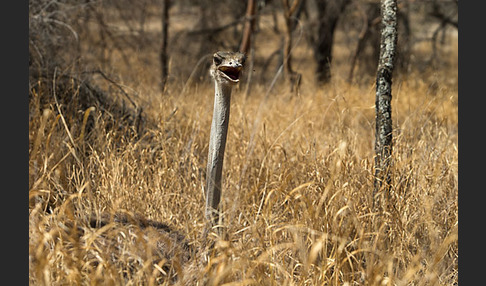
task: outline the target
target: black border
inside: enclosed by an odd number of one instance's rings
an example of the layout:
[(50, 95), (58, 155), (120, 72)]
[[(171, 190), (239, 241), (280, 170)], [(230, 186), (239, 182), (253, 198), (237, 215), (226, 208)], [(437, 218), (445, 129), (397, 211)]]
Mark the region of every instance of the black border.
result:
[(28, 131), (29, 125), (28, 118), (28, 22), (28, 1), (11, 1), (3, 3), (1, 11), (3, 15), (0, 17), (2, 58), (1, 63), (1, 113), (1, 147), (3, 152), (2, 161), (2, 181), (7, 183), (2, 184), (1, 197), (3, 204), (1, 226), (2, 234), (3, 267), (4, 281), (15, 281), (14, 284), (21, 285), (23, 280), (28, 286), (28, 166)]
[(485, 239), (483, 231), (485, 213), (481, 212), (486, 209), (484, 202), (480, 197), (482, 192), (486, 191), (486, 184), (480, 180), (484, 178), (486, 159), (484, 155), (485, 142), (482, 135), (486, 121), (484, 100), (486, 89), (483, 85), (486, 81), (484, 67), (484, 54), (486, 50), (484, 39), (484, 19), (486, 14), (483, 1), (472, 2), (464, 1), (459, 4), (459, 134), (459, 244), (459, 279), (460, 285), (477, 285), (477, 282), (483, 280), (482, 276), (485, 272), (483, 260), (485, 250), (484, 243)]

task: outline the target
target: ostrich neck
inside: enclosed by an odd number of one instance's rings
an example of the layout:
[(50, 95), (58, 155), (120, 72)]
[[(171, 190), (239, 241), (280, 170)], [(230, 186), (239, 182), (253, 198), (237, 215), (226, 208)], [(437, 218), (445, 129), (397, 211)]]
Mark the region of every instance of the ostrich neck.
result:
[(210, 134), (209, 151), (208, 157), (207, 172), (206, 213), (206, 217), (211, 224), (217, 224), (219, 217), (219, 206), (221, 195), (221, 182), (223, 162), (225, 149), (228, 126), (230, 107), (230, 103), (232, 87), (228, 85), (221, 84), (217, 81), (215, 81), (215, 90), (214, 107)]

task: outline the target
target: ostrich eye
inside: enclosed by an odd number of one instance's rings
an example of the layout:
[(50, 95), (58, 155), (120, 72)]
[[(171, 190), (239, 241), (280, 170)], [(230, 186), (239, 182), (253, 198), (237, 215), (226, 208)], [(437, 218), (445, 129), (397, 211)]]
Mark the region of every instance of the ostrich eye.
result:
[(213, 58), (214, 64), (219, 65), (222, 63), (222, 58), (218, 57), (219, 56), (214, 56)]

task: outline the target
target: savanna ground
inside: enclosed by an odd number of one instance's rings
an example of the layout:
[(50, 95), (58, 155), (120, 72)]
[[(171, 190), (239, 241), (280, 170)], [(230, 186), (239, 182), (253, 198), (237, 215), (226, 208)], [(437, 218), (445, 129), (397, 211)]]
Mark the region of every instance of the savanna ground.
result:
[[(167, 284), (212, 285), (458, 285), (458, 149), (457, 36), (449, 35), (441, 53), (442, 65), (419, 71), (397, 72), (394, 79), (392, 104), (394, 131), (392, 191), (378, 208), (373, 208), (374, 116), (374, 85), (372, 76), (352, 85), (344, 80), (350, 55), (338, 36), (335, 51), (334, 78), (330, 84), (320, 87), (313, 85), (313, 65), (311, 48), (301, 40), (293, 52), (294, 69), (302, 74), (303, 82), (298, 94), (291, 93), (287, 84), (280, 79), (271, 89), (269, 83), (253, 83), (247, 97), (245, 77), (233, 93), (228, 137), (223, 172), (223, 199), (225, 235), (218, 239), (206, 265), (199, 250), (203, 247), (205, 173), (214, 90), (208, 75), (203, 73), (204, 81), (186, 85), (188, 78), (172, 78), (163, 96), (155, 79), (159, 71), (133, 57), (131, 67), (123, 65), (115, 59), (108, 65), (118, 77), (121, 85), (137, 94), (135, 100), (143, 109), (145, 120), (142, 134), (98, 108), (81, 108), (75, 97), (84, 90), (72, 80), (64, 90), (50, 89), (58, 77), (31, 88), (29, 112), (29, 280), (31, 285), (139, 285)], [(184, 236), (186, 245), (178, 248), (179, 241), (138, 226), (110, 223), (98, 228), (89, 227), (91, 215), (121, 213), (163, 222)], [(263, 29), (257, 38), (256, 51), (274, 51), (279, 43), (279, 37), (265, 36)], [(41, 100), (46, 92), (73, 98), (67, 106), (59, 107), (54, 100)], [(430, 42), (414, 45), (413, 54), (430, 53)], [(172, 53), (171, 70), (177, 75), (177, 50)], [(157, 251), (161, 244), (168, 249), (164, 255)], [(63, 114), (64, 110), (75, 110), (74, 115)], [(276, 72), (268, 71), (270, 79)]]

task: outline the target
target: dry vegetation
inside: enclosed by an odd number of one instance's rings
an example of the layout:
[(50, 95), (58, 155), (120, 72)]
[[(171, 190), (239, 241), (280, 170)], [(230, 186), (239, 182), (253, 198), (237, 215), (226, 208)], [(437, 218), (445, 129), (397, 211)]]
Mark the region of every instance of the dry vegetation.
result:
[[(207, 266), (201, 254), (204, 219), (204, 184), (213, 96), (213, 88), (208, 77), (201, 83), (188, 86), (184, 94), (179, 93), (185, 79), (171, 80), (168, 94), (161, 95), (156, 81), (150, 81), (158, 71), (145, 68), (143, 63), (134, 63), (129, 68), (115, 59), (110, 65), (124, 86), (136, 91), (138, 104), (144, 108), (145, 123), (142, 135), (137, 135), (132, 125), (126, 124), (100, 109), (83, 107), (75, 100), (61, 108), (53, 100), (45, 102), (45, 92), (74, 98), (84, 92), (80, 84), (72, 80), (66, 83), (62, 92), (51, 88), (59, 76), (31, 87), (29, 131), (29, 280), (31, 285), (150, 285), (158, 284), (219, 285), (456, 285), (458, 281), (458, 149), (457, 38), (451, 37), (451, 45), (442, 51), (444, 60), (442, 68), (397, 75), (394, 84), (393, 114), (394, 118), (393, 191), (382, 204), (379, 211), (374, 211), (371, 192), (373, 187), (374, 91), (372, 79), (365, 84), (346, 84), (337, 66), (333, 82), (323, 87), (313, 87), (309, 47), (302, 42), (295, 53), (295, 69), (303, 74), (304, 82), (298, 95), (291, 94), (282, 81), (269, 91), (269, 84), (254, 84), (248, 97), (244, 97), (246, 82), (242, 82), (233, 95), (224, 169), (223, 211), (226, 236), (217, 240)], [(128, 221), (137, 221), (138, 216), (164, 223), (174, 231), (167, 231), (167, 227), (149, 222), (122, 224), (116, 219), (101, 224), (92, 217), (125, 212)], [(177, 75), (177, 55), (173, 51), (171, 69)], [(336, 62), (345, 62), (348, 56), (336, 51)], [(428, 53), (427, 47), (417, 45), (415, 53)], [(278, 38), (260, 43), (277, 47)]]

